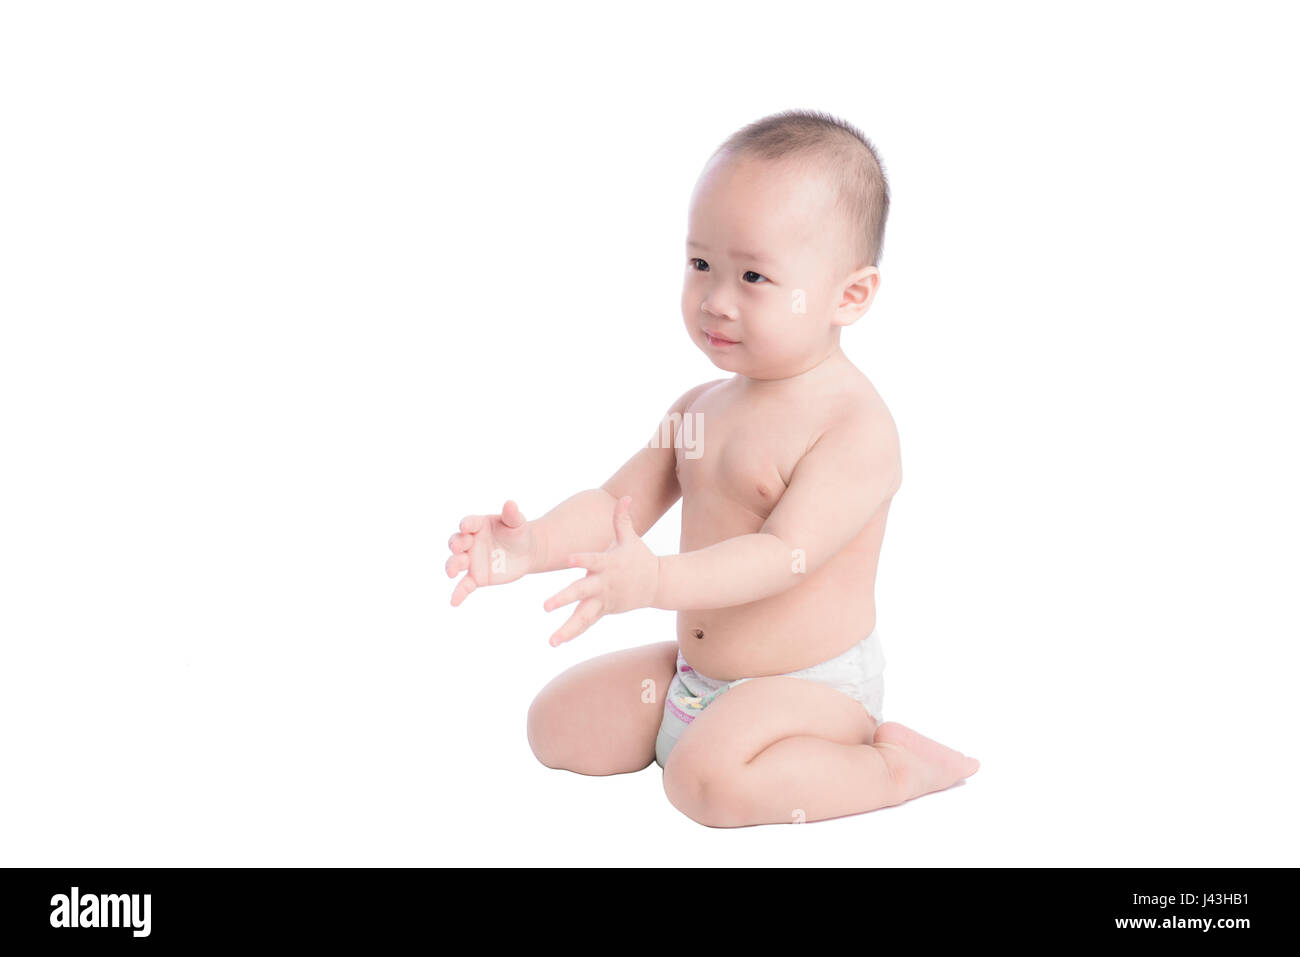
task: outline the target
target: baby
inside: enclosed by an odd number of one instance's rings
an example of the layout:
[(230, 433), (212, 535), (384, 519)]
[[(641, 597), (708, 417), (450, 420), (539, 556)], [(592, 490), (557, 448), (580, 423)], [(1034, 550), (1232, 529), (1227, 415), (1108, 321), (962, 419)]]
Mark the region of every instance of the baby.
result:
[[(599, 488), (580, 492), (530, 523), (510, 500), (499, 515), (469, 515), (449, 541), (448, 576), (464, 572), (450, 600), (456, 606), (478, 586), (508, 583), (528, 573), (580, 567), (588, 573), (544, 602), (547, 611), (578, 603), (550, 644), (573, 640), (603, 616), (646, 607), (677, 610), (676, 640), (598, 656), (563, 672), (540, 692), (528, 712), (528, 739), (537, 758), (547, 766), (596, 776), (636, 771), (658, 761), (669, 802), (700, 824), (722, 827), (809, 821), (865, 812), (949, 787), (977, 771), (978, 762), (894, 722), (881, 723), (883, 654), (875, 625), (874, 583), (888, 509), (902, 479), (898, 439), (891, 415), (874, 387), (840, 350), (840, 331), (867, 312), (880, 285), (878, 265), (889, 201), (888, 184), (872, 143), (850, 125), (820, 112), (788, 111), (751, 123), (720, 146), (702, 172), (690, 201), (682, 310), (688, 336), (727, 377), (696, 386), (675, 400), (649, 442)], [(640, 538), (681, 497), (681, 554), (655, 556)]]

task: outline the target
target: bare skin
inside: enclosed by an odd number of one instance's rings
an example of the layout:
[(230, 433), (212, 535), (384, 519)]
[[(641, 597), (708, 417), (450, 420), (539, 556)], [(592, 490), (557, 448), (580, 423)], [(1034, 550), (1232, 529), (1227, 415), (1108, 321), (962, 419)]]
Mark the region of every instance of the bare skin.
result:
[[(692, 460), (682, 448), (674, 448), (676, 475), (683, 497), (681, 552), (694, 551), (737, 536), (761, 531), (777, 506), (810, 442), (838, 421), (864, 411), (872, 418), (868, 429), (896, 460), (897, 446), (889, 413), (871, 385), (838, 351), (814, 371), (830, 373), (822, 381), (765, 383), (758, 387), (741, 376), (710, 386), (689, 404), (686, 414), (699, 414), (705, 424), (707, 453)], [(803, 574), (793, 587), (744, 604), (684, 611), (678, 614), (677, 635), (687, 662), (703, 673), (722, 680), (790, 672), (833, 658), (870, 634), (875, 625), (874, 583), (889, 504), (886, 499), (856, 535), (820, 567)]]
[[(880, 394), (839, 349), (839, 332), (868, 310), (880, 282), (877, 268), (844, 263), (832, 186), (808, 168), (724, 155), (709, 163), (692, 198), (682, 310), (689, 336), (730, 377), (699, 385), (677, 399), (650, 441), (599, 489), (581, 492), (532, 523), (509, 501), (498, 516), (468, 516), (449, 541), (448, 576), (465, 572), (451, 599), (455, 606), (477, 587), (508, 582), (530, 572), (582, 566), (588, 573), (545, 602), (546, 611), (577, 602), (573, 615), (551, 636), (552, 645), (574, 639), (604, 616), (645, 606), (677, 609), (677, 640), (600, 656), (565, 671), (540, 692), (529, 711), (528, 736), (536, 756), (547, 766), (598, 775), (639, 770), (654, 762), (655, 742), (678, 647), (694, 669), (715, 679), (753, 678), (715, 699), (686, 730), (664, 765), (664, 788), (672, 804), (701, 824), (723, 827), (816, 820), (869, 811), (948, 787), (975, 772), (979, 763), (892, 721), (878, 725), (859, 702), (822, 684), (779, 675), (831, 659), (866, 637), (875, 627), (874, 581), (890, 502), (901, 481), (898, 437)], [(681, 497), (683, 505), (680, 555), (654, 556), (640, 538)]]

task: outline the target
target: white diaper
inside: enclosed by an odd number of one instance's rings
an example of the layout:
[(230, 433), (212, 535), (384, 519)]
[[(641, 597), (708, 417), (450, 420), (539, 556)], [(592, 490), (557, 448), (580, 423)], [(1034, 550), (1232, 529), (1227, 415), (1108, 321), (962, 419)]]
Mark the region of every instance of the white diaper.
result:
[[(883, 672), (886, 663), (878, 634), (874, 629), (869, 636), (834, 658), (782, 676), (808, 679), (835, 689), (860, 702), (877, 723), (881, 723), (883, 711)], [(677, 740), (698, 714), (727, 689), (753, 679), (743, 678), (727, 681), (710, 678), (692, 669), (678, 650), (676, 671), (665, 698), (664, 715), (656, 742), (656, 761), (662, 767)]]

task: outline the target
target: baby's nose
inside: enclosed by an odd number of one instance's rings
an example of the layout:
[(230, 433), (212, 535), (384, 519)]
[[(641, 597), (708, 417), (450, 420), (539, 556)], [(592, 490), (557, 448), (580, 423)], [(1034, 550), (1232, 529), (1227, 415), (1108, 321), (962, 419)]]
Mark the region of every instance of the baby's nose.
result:
[(736, 319), (735, 305), (728, 301), (717, 297), (709, 297), (702, 301), (702, 311), (714, 317)]

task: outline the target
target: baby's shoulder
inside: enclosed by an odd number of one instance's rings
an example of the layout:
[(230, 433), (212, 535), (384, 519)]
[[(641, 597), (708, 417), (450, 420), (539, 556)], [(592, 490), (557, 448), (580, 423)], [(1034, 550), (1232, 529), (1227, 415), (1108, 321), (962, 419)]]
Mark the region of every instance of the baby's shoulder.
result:
[(812, 445), (829, 433), (844, 441), (866, 443), (874, 447), (886, 446), (898, 449), (898, 433), (895, 421), (882, 396), (865, 375), (860, 374), (844, 383), (826, 398)]
[(848, 377), (840, 382), (830, 396), (826, 404), (828, 417), (833, 420), (860, 427), (880, 427), (886, 425), (893, 426), (893, 418), (883, 398), (872, 382), (862, 372), (855, 372), (854, 376)]
[(685, 413), (703, 396), (715, 388), (729, 382), (731, 378), (721, 378), (696, 385), (678, 397), (670, 411)]

